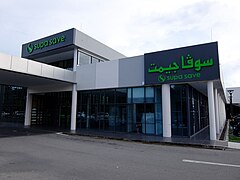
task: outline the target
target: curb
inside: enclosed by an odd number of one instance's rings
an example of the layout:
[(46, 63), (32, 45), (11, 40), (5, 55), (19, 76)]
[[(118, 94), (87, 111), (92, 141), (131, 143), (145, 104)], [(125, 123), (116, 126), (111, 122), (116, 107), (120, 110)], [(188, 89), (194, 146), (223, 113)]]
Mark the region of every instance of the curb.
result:
[(73, 136), (81, 136), (105, 139), (116, 140), (123, 141), (134, 142), (146, 144), (164, 145), (171, 146), (179, 146), (186, 147), (201, 148), (206, 149), (221, 150), (225, 150), (229, 147), (227, 146), (212, 145), (208, 144), (190, 144), (179, 142), (167, 142), (161, 141), (159, 142), (155, 141), (151, 141), (136, 139), (132, 139), (117, 137), (112, 137), (100, 135), (86, 134), (80, 134), (68, 132), (62, 132), (62, 134), (65, 134)]
[(240, 150), (240, 143), (230, 142), (228, 142), (228, 148), (235, 149), (236, 149)]

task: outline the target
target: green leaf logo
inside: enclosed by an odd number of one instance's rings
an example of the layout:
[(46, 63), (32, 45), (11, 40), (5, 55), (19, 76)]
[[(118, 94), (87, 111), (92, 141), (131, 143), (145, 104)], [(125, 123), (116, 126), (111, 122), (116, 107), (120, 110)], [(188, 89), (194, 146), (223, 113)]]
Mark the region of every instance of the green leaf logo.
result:
[(33, 51), (33, 46), (30, 42), (27, 47), (27, 51), (30, 55)]
[(162, 75), (161, 74), (158, 78), (159, 81), (161, 82), (165, 82), (166, 78)]

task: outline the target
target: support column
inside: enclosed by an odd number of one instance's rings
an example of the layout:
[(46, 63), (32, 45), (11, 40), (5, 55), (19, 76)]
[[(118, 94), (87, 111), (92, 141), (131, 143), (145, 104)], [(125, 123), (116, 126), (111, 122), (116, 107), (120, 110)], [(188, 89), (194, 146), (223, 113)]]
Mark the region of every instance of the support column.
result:
[(219, 121), (220, 121), (219, 118), (219, 114), (218, 99), (218, 94), (217, 89), (214, 90), (215, 100), (215, 113), (216, 127), (216, 133), (219, 134), (220, 134), (220, 130), (219, 125), (220, 124)]
[(163, 125), (163, 137), (171, 137), (172, 134), (171, 129), (171, 107), (170, 90), (170, 85), (168, 84), (163, 84), (162, 87), (162, 109)]
[(218, 101), (219, 115), (219, 129), (222, 130), (223, 126), (222, 127), (223, 121), (223, 116), (224, 118), (223, 113), (222, 102), (222, 98), (221, 97), (218, 93)]
[(74, 84), (73, 85), (72, 94), (72, 98), (71, 113), (71, 131), (75, 131), (76, 129), (76, 119), (77, 103), (77, 93), (76, 86), (78, 85)]
[(27, 90), (26, 105), (25, 111), (25, 115), (24, 126), (30, 126), (31, 124), (31, 118), (32, 104), (32, 93), (31, 95), (28, 88)]
[(214, 98), (213, 85), (213, 81), (208, 81), (207, 84), (208, 100), (209, 116), (210, 133), (210, 140), (216, 140), (216, 128), (215, 115)]
[(74, 48), (74, 54), (73, 67), (73, 71), (76, 71), (76, 69), (78, 61), (78, 52), (77, 48)]
[(226, 111), (225, 104), (222, 98), (221, 100), (221, 113), (222, 117), (221, 120), (222, 118), (221, 126), (223, 129), (226, 121)]
[[(72, 98), (71, 113), (71, 131), (76, 131), (76, 123), (77, 107), (77, 84), (73, 84), (72, 87), (73, 87), (72, 90)], [(73, 70), (73, 72), (76, 72), (77, 65), (78, 51), (76, 47), (74, 50)]]

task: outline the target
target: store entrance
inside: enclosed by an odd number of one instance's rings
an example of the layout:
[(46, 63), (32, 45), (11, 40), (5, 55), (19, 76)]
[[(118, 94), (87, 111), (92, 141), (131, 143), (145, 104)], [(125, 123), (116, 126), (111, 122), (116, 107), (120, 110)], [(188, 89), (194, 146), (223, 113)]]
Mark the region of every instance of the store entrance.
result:
[(142, 130), (142, 129), (144, 126), (145, 115), (144, 104), (142, 103), (138, 104), (134, 104), (134, 122), (135, 128), (136, 126), (135, 132), (140, 133), (144, 132)]
[(31, 121), (31, 125), (34, 126), (48, 128), (53, 128), (68, 129), (70, 128), (71, 114), (71, 93), (69, 92), (60, 92), (58, 93), (53, 93), (37, 94), (33, 95), (32, 106)]
[(155, 122), (155, 105), (152, 103), (141, 103), (137, 104), (134, 104), (134, 122), (135, 128), (136, 126), (135, 132), (139, 133), (148, 134), (156, 134), (157, 126), (157, 125)]

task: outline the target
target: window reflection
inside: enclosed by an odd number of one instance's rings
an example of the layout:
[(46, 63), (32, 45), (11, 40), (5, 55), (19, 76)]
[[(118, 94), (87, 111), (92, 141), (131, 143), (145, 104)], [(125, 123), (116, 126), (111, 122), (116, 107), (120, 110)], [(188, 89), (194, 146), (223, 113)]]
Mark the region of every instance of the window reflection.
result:
[(143, 103), (144, 101), (144, 88), (133, 88), (133, 103)]
[(207, 97), (202, 94), (189, 85), (171, 85), (171, 101), (172, 131), (172, 135), (175, 136), (191, 136), (195, 134), (208, 125), (208, 113), (207, 107), (208, 109)]
[[(80, 128), (95, 129), (107, 131), (115, 131), (130, 132), (148, 134), (162, 135), (162, 110), (161, 101), (157, 102), (157, 100), (161, 99), (161, 92), (160, 90), (154, 95), (155, 89), (154, 87), (143, 87), (139, 88), (130, 88), (108, 89), (103, 90), (83, 91), (78, 92), (78, 104), (77, 109), (78, 113), (77, 118), (77, 127)], [(159, 86), (158, 89), (162, 89)], [(154, 96), (160, 96), (157, 98)]]
[(78, 54), (80, 55), (79, 58), (79, 64), (78, 62), (79, 65), (90, 64), (91, 62), (91, 56), (88, 55), (81, 52)]
[(99, 58), (97, 58), (93, 56), (89, 55), (86, 53), (80, 52), (79, 50), (78, 55), (77, 65), (93, 64), (100, 62), (103, 62), (103, 60)]

